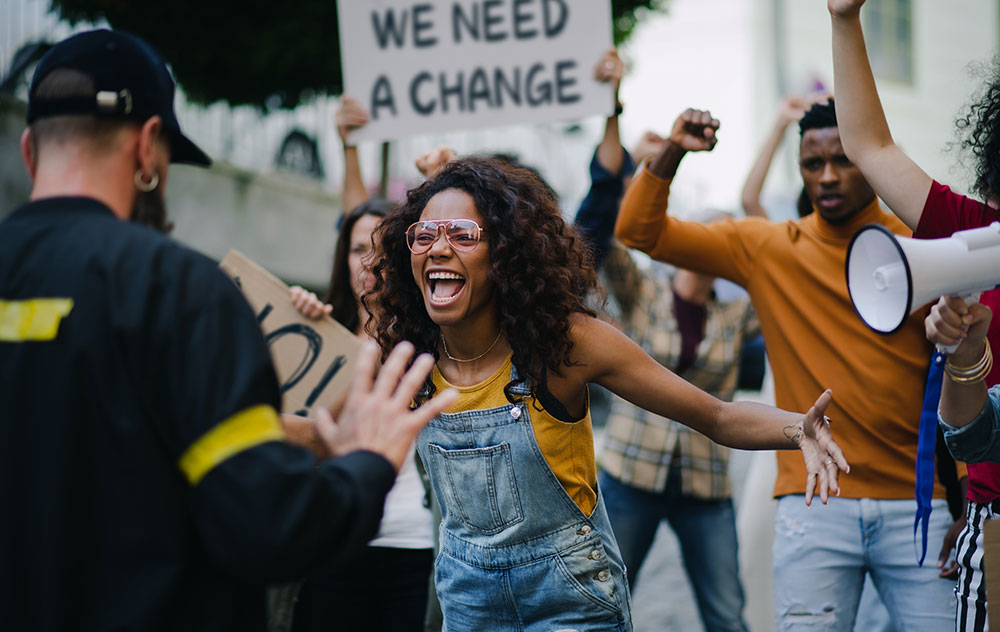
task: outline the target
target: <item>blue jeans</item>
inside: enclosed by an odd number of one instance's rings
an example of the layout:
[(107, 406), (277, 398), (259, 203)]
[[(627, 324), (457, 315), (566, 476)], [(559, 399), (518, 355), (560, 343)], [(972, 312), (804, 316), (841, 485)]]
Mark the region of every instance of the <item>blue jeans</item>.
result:
[(660, 521), (666, 519), (677, 536), (686, 572), (696, 598), (700, 616), (706, 631), (747, 631), (742, 615), (744, 596), (739, 576), (735, 521), (731, 500), (702, 500), (681, 494), (680, 471), (673, 467), (668, 477), (667, 488), (661, 493), (648, 492), (622, 483), (601, 470), (599, 483), (615, 536), (618, 541), (630, 586), (634, 586), (639, 569), (653, 542)]
[(902, 632), (920, 631), (937, 632), (953, 629), (955, 614), (954, 581), (939, 578), (935, 559), (946, 532), (953, 522), (944, 500), (934, 500), (930, 521), (927, 558), (922, 568), (916, 564), (913, 530), (916, 500), (892, 500), (831, 498), (826, 507), (816, 500), (807, 508), (802, 495), (790, 495), (779, 500), (775, 522), (775, 535), (773, 551), (775, 604), (778, 630), (785, 632), (801, 630), (839, 632), (849, 632), (854, 629), (858, 605), (866, 573), (870, 575), (896, 628)]

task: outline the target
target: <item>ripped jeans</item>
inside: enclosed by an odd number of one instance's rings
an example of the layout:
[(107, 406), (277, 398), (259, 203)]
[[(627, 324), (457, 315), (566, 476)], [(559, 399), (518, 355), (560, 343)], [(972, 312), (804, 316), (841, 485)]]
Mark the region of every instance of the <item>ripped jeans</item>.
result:
[(955, 614), (954, 581), (938, 578), (937, 556), (946, 533), (953, 522), (944, 500), (934, 499), (930, 521), (927, 556), (922, 567), (917, 565), (914, 548), (913, 529), (916, 500), (845, 499), (833, 497), (825, 507), (817, 499), (807, 508), (801, 494), (779, 498), (775, 522), (775, 536), (773, 549), (774, 589), (777, 629), (783, 632), (813, 631), (846, 632), (853, 630), (865, 574), (869, 573), (898, 631), (903, 632), (919, 631), (936, 632), (953, 629)]

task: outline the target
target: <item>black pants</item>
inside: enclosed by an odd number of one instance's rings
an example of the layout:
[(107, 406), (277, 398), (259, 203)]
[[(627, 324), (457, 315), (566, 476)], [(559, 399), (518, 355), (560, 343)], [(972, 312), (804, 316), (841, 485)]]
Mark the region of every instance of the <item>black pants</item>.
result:
[(422, 632), (428, 596), (428, 585), (433, 565), (433, 549), (408, 549), (367, 547), (363, 554), (334, 575), (327, 575), (308, 580), (302, 587), (295, 609), (293, 628), (294, 632), (344, 632), (365, 631)]

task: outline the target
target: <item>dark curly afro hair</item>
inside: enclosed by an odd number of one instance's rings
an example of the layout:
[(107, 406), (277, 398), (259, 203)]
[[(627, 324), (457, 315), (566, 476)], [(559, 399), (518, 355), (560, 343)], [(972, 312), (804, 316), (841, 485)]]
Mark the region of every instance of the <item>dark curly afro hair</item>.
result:
[(972, 190), (983, 199), (989, 201), (1000, 201), (1000, 56), (992, 64), (975, 67), (974, 72), (984, 77), (983, 88), (973, 98), (965, 113), (955, 121), (958, 131), (963, 136), (958, 144), (960, 148), (970, 153), (972, 158), (974, 178)]
[[(490, 257), (489, 275), (496, 288), (500, 328), (513, 352), (513, 361), (534, 395), (546, 388), (548, 371), (560, 375), (563, 367), (571, 364), (570, 316), (577, 312), (592, 316), (596, 315), (584, 304), (588, 292), (597, 286), (589, 249), (563, 219), (553, 192), (533, 173), (492, 158), (474, 156), (455, 160), (444, 167), (434, 178), (408, 192), (406, 202), (388, 214), (375, 234), (380, 259), (373, 269), (374, 287), (363, 299), (368, 310), (381, 315), (372, 333), (382, 348), (383, 358), (400, 340), (412, 341), (418, 353), (431, 353), (438, 359), (439, 328), (426, 313), (422, 292), (412, 277), (411, 258), (405, 235), (407, 228), (418, 220), (429, 200), (438, 193), (453, 188), (469, 193), (484, 221), (484, 234)], [(510, 391), (513, 382), (504, 387), (508, 400), (515, 401)]]

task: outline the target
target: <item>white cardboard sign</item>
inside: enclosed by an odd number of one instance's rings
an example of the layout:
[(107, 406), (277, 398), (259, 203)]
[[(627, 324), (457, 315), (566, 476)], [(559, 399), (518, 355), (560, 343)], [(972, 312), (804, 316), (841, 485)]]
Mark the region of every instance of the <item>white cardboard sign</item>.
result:
[(593, 70), (601, 55), (611, 47), (611, 5), (607, 0), (337, 0), (345, 93), (359, 100), (369, 111), (371, 122), (352, 134), (351, 140), (389, 140), (415, 134), (579, 118), (596, 114), (610, 114), (614, 107), (611, 86), (593, 80)]

